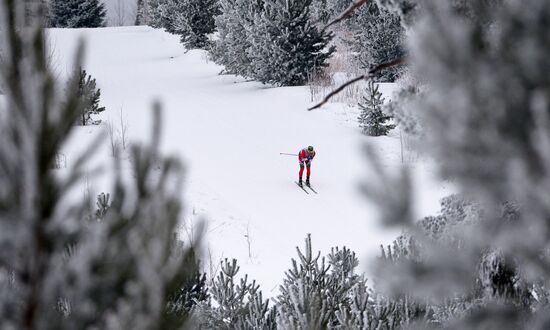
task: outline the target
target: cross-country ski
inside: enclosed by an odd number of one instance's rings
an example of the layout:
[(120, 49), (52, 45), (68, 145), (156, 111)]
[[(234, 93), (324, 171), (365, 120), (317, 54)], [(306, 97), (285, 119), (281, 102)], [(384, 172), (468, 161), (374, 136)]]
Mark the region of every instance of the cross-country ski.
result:
[(316, 194), (318, 194), (318, 192), (310, 185), (306, 185), (308, 184), (304, 185)]
[(299, 184), (301, 183), (295, 181), (296, 185), (307, 194), (309, 194), (309, 192), (304, 188), (303, 184)]

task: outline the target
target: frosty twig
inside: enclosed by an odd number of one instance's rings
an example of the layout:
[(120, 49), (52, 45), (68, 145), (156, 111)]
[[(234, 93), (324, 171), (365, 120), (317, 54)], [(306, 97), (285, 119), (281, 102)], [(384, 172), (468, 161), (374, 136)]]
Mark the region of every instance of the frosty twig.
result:
[(372, 78), (376, 73), (384, 69), (392, 67), (406, 63), (406, 57), (402, 57), (379, 65), (371, 69), (365, 74), (352, 79), (346, 82), (330, 93), (318, 104), (308, 109), (308, 111), (314, 110), (320, 108), (325, 104), (333, 97), (339, 93), (347, 87), (359, 81), (364, 80), (368, 80)]
[(324, 28), (325, 29), (346, 19), (350, 17), (353, 12), (358, 8), (370, 1), (371, 0), (357, 0), (359, 1), (354, 2), (342, 13), (336, 18), (327, 24)]

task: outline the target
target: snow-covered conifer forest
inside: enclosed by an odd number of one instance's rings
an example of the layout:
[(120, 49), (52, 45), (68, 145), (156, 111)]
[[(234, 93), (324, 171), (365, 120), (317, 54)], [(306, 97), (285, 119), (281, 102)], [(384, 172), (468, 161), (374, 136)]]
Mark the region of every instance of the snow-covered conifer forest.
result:
[(543, 0), (0, 0), (0, 329), (477, 329), (548, 329), (550, 319), (550, 1)]

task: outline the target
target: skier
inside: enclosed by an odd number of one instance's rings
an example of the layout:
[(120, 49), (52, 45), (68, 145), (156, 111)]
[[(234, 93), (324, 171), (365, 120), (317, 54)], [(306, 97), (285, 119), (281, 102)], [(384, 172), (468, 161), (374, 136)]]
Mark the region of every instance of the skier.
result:
[(299, 185), (302, 186), (302, 178), (304, 170), (304, 165), (307, 169), (306, 185), (308, 186), (310, 185), (311, 163), (316, 154), (315, 150), (314, 150), (313, 146), (308, 146), (308, 147), (301, 150), (298, 155), (300, 168), (299, 175)]

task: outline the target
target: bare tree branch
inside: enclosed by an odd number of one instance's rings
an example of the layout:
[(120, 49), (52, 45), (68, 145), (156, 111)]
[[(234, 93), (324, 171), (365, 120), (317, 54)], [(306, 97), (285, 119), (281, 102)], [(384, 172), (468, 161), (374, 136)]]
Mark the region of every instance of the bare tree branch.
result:
[(324, 98), (322, 102), (308, 109), (308, 111), (314, 110), (318, 108), (319, 108), (329, 101), (331, 98), (339, 93), (344, 89), (350, 85), (351, 85), (361, 80), (366, 79), (367, 75), (361, 75), (349, 81), (348, 81), (330, 93)]
[(371, 0), (357, 0), (352, 3), (345, 11), (336, 18), (327, 24), (323, 29), (324, 30), (331, 26), (340, 22), (350, 17), (353, 12), (358, 8), (370, 1)]
[(406, 57), (402, 57), (388, 62), (386, 62), (372, 68), (364, 75), (359, 76), (346, 82), (330, 93), (318, 104), (308, 109), (308, 111), (314, 110), (320, 108), (325, 104), (333, 97), (339, 93), (344, 89), (349, 86), (359, 81), (364, 80), (368, 80), (373, 78), (375, 74), (384, 69), (397, 66), (406, 63)]

